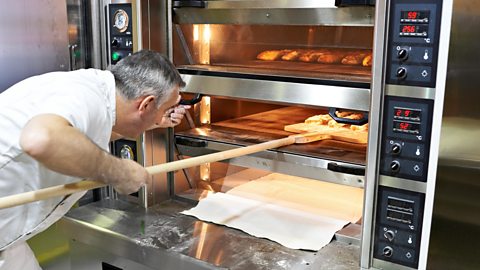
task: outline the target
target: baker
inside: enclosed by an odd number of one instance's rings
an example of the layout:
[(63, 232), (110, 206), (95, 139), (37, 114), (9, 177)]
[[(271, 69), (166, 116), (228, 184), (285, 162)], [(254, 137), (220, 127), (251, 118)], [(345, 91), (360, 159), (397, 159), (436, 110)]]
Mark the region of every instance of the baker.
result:
[[(135, 193), (151, 177), (144, 167), (131, 160), (117, 158), (108, 152), (109, 141), (120, 137), (135, 138), (148, 129), (154, 127), (172, 127), (180, 123), (188, 106), (178, 105), (180, 98), (179, 89), (186, 86), (172, 63), (161, 54), (151, 51), (140, 51), (121, 60), (109, 70), (85, 69), (68, 72), (54, 72), (32, 77), (19, 82), (0, 94), (0, 197), (17, 194), (57, 185), (71, 183), (85, 178), (98, 180), (111, 185), (121, 194)], [(20, 269), (24, 270), (41, 269), (26, 241), (28, 239), (47, 228), (63, 216), (85, 192), (81, 192), (65, 197), (54, 198), (15, 207), (0, 210), (0, 270)]]

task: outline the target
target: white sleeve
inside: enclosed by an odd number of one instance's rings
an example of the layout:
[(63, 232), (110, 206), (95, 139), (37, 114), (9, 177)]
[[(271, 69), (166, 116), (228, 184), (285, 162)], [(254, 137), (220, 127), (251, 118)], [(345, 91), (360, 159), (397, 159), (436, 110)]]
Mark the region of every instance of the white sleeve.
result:
[(79, 130), (96, 143), (104, 149), (106, 140), (108, 145), (109, 138), (105, 138), (105, 136), (109, 136), (111, 129), (111, 122), (109, 122), (108, 112), (105, 98), (98, 94), (97, 92), (86, 89), (67, 89), (58, 94), (42, 101), (42, 104), (36, 104), (38, 107), (38, 114), (56, 114), (66, 119), (71, 125)]

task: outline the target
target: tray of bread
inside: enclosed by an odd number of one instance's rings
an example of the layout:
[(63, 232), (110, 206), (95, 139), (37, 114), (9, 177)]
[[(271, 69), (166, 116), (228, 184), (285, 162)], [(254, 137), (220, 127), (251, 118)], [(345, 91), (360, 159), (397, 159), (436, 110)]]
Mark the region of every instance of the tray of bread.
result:
[(333, 64), (350, 65), (355, 65), (369, 67), (372, 65), (372, 54), (371, 50), (353, 49), (335, 49), (331, 48), (329, 49), (292, 49), (270, 50), (263, 51), (258, 54), (256, 58), (259, 60), (268, 61), (292, 61), (308, 63)]
[[(329, 139), (342, 141), (359, 144), (367, 144), (368, 140), (368, 123), (363, 125), (354, 125), (339, 123), (332, 118), (329, 114), (318, 114), (320, 115), (315, 115), (308, 118), (302, 123), (287, 125), (284, 128), (285, 131), (296, 133), (309, 133), (314, 132), (329, 135)], [(361, 119), (364, 115), (361, 113), (347, 111), (341, 112), (336, 111), (336, 115), (341, 118), (356, 119)]]

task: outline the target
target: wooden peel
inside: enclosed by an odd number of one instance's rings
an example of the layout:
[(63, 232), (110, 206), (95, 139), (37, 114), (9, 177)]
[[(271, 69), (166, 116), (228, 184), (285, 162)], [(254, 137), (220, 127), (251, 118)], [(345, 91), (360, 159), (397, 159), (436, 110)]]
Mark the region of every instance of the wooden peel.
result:
[[(219, 161), (250, 154), (269, 149), (276, 148), (296, 143), (303, 144), (326, 139), (331, 139), (331, 135), (314, 132), (309, 133), (297, 134), (284, 138), (258, 144), (230, 150), (215, 153), (181, 160), (153, 166), (145, 168), (152, 175), (161, 173), (174, 171), (196, 166), (206, 163)], [(84, 180), (78, 182), (62, 185), (55, 186), (38, 190), (13, 195), (0, 198), (0, 209), (8, 208), (28, 203), (60, 196), (64, 196), (78, 192), (106, 186), (103, 182), (91, 180)]]
[(340, 141), (348, 142), (358, 144), (367, 144), (368, 140), (368, 130), (352, 130), (348, 128), (333, 128), (323, 125), (315, 125), (303, 123), (299, 123), (285, 126), (283, 130), (291, 132), (307, 134), (312, 133), (322, 134), (330, 136), (330, 139)]

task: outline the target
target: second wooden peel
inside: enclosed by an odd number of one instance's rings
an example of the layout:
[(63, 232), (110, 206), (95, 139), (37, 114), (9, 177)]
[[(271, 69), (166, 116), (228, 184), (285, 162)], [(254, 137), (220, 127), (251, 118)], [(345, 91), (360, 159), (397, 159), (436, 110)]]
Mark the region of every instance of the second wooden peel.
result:
[(329, 135), (333, 140), (353, 143), (358, 144), (367, 144), (368, 140), (368, 130), (352, 130), (348, 128), (332, 128), (327, 126), (321, 125), (315, 125), (303, 123), (294, 124), (285, 126), (284, 130), (289, 132), (309, 134), (307, 133), (315, 133)]
[[(148, 167), (146, 169), (151, 175), (168, 172), (192, 167), (207, 163), (214, 162), (259, 152), (265, 150), (293, 144), (302, 144), (325, 139), (331, 139), (331, 135), (315, 132), (302, 134), (292, 135), (288, 137), (263, 143), (225, 151), (215, 153), (181, 160)], [(91, 180), (86, 180), (68, 184), (60, 185), (42, 189), (4, 197), (0, 198), (0, 209), (8, 208), (24, 204), (47, 199), (54, 197), (69, 195), (78, 192), (106, 186), (106, 184), (102, 182)]]

